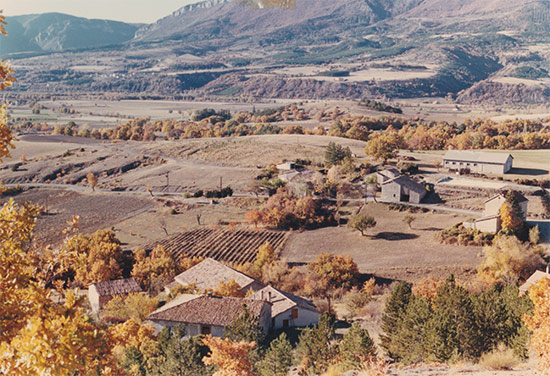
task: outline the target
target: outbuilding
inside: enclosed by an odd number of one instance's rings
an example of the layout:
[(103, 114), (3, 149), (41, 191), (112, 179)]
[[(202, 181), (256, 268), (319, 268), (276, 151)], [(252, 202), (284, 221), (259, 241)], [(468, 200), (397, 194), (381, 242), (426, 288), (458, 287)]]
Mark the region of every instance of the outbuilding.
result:
[(139, 293), (143, 292), (137, 281), (133, 277), (128, 279), (125, 279), (101, 282), (92, 284), (88, 287), (88, 298), (93, 312), (99, 312), (114, 296), (127, 295), (133, 293)]
[(471, 172), (495, 174), (504, 174), (510, 171), (513, 166), (513, 159), (512, 155), (507, 153), (475, 151), (450, 150), (446, 152), (443, 158), (443, 167), (453, 171), (467, 170)]
[(422, 185), (414, 181), (409, 176), (402, 175), (386, 181), (381, 184), (382, 195), (381, 193), (382, 201), (391, 202), (401, 202), (420, 203), (422, 199), (426, 196), (427, 192), (426, 188)]

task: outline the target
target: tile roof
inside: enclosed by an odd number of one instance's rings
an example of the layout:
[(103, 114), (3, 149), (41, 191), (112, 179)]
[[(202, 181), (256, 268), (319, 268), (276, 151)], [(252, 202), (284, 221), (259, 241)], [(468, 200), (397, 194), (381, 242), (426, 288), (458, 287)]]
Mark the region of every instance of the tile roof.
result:
[(117, 295), (142, 292), (142, 289), (134, 278), (125, 279), (101, 282), (92, 284), (90, 286), (95, 286), (97, 291), (100, 296)]
[(393, 183), (395, 183), (405, 187), (412, 191), (419, 193), (427, 192), (424, 186), (412, 180), (412, 179), (405, 175), (400, 175), (402, 176), (399, 176), (381, 183), (381, 185), (387, 185)]
[(249, 297), (250, 299), (266, 300), (272, 304), (272, 318), (292, 308), (297, 307), (315, 312), (319, 312), (319, 310), (314, 306), (312, 302), (304, 298), (276, 289), (271, 286), (268, 286), (256, 292)]
[(227, 282), (231, 280), (235, 280), (243, 290), (248, 290), (249, 286), (256, 282), (262, 286), (262, 283), (251, 277), (219, 262), (210, 258), (207, 258), (200, 263), (194, 266), (175, 277), (175, 281), (182, 285), (195, 284), (198, 289), (216, 289), (221, 281)]
[(238, 298), (218, 297), (204, 295), (191, 298), (185, 296), (175, 303), (169, 302), (170, 307), (162, 307), (149, 315), (147, 319), (153, 321), (166, 321), (217, 326), (227, 326), (242, 313), (243, 305), (246, 305), (252, 315), (259, 317), (264, 307), (270, 303), (264, 301)]
[(448, 150), (442, 159), (449, 160), (469, 162), (487, 163), (496, 164), (505, 164), (511, 155), (509, 154), (494, 152), (471, 151), (465, 150)]

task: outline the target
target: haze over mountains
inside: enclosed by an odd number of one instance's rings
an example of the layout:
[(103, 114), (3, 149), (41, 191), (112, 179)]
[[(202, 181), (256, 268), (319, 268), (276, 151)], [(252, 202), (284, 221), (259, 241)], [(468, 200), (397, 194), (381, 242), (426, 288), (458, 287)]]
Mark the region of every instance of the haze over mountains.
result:
[[(201, 95), (313, 98), (378, 96), (401, 97), (453, 95), (464, 101), (482, 99), (487, 101), (530, 102), (546, 101), (550, 94), (550, 43), (550, 3), (542, 0), (330, 0), (296, 0), (294, 9), (264, 8), (263, 0), (257, 0), (259, 10), (244, 6), (233, 0), (209, 0), (184, 7), (150, 25), (131, 25), (113, 21), (91, 20), (58, 14), (11, 17), (7, 18), (10, 35), (0, 41), (0, 54), (15, 58), (23, 76), (17, 89), (26, 90), (25, 80), (42, 81), (34, 72), (39, 68), (63, 73), (48, 77), (48, 84), (59, 85), (59, 90), (135, 92), (160, 95), (192, 94)], [(26, 57), (40, 55), (31, 62)]]

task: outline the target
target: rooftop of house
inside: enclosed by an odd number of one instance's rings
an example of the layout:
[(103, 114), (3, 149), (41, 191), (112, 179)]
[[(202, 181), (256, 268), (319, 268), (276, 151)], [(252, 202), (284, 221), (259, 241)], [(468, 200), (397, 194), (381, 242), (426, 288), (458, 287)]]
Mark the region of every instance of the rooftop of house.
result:
[[(528, 202), (528, 199), (520, 192), (516, 191), (512, 191), (518, 203), (527, 202)], [(484, 202), (487, 203), (494, 200), (499, 198), (504, 199), (506, 198), (507, 192), (502, 192), (493, 196)]]
[(210, 258), (208, 258), (175, 277), (175, 281), (182, 285), (196, 284), (194, 285), (200, 289), (213, 289), (217, 288), (221, 281), (226, 282), (233, 280), (244, 290), (248, 290), (246, 289), (255, 282), (261, 285), (261, 282), (222, 263)]
[(314, 306), (312, 302), (304, 298), (276, 289), (271, 286), (267, 286), (253, 294), (248, 298), (260, 300), (265, 300), (272, 304), (272, 316), (276, 316), (292, 308), (297, 307), (316, 312), (320, 311)]
[(409, 177), (405, 175), (401, 175), (401, 176), (396, 177), (381, 183), (382, 186), (391, 184), (395, 183), (405, 187), (410, 190), (418, 193), (422, 193), (426, 191), (426, 188), (422, 185), (414, 181)]
[(544, 278), (550, 278), (550, 274), (548, 272), (540, 271), (535, 271), (527, 280), (524, 284), (519, 287), (519, 290), (523, 292), (527, 292), (531, 286), (535, 284)]
[(512, 154), (493, 152), (472, 151), (464, 150), (448, 150), (442, 159), (447, 160), (462, 161), (467, 162), (482, 163), (505, 164), (510, 156)]
[(264, 301), (248, 299), (223, 297), (217, 297), (205, 295), (181, 295), (173, 301), (168, 303), (149, 315), (147, 319), (153, 321), (165, 321), (208, 325), (225, 327), (232, 323), (243, 311), (244, 304), (253, 316), (259, 317), (265, 305), (270, 304)]
[(402, 175), (400, 171), (398, 169), (391, 167), (393, 168), (388, 168), (383, 170), (377, 171), (377, 173), (382, 175), (389, 179), (391, 179), (399, 176)]
[(142, 289), (134, 278), (125, 279), (101, 282), (92, 284), (90, 286), (95, 286), (99, 296), (103, 296), (118, 295), (142, 292)]

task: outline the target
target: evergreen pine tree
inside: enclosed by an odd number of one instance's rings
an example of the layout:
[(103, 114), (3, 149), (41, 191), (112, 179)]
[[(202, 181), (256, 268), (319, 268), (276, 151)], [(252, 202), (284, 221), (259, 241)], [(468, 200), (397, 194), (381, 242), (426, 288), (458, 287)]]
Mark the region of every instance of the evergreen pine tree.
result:
[(362, 328), (359, 323), (354, 323), (348, 332), (343, 337), (339, 345), (339, 357), (342, 363), (349, 369), (356, 369), (364, 362), (375, 357), (376, 355), (376, 348), (367, 330)]
[(393, 336), (393, 350), (394, 348), (393, 358), (407, 364), (417, 363), (429, 360), (430, 356), (429, 349), (426, 348), (426, 335), (428, 324), (433, 314), (430, 302), (426, 297), (413, 297), (407, 306), (405, 312), (401, 315), (399, 324)]
[(285, 333), (282, 333), (278, 338), (272, 341), (268, 350), (267, 350), (263, 359), (258, 365), (261, 376), (286, 376), (292, 364), (292, 347)]
[(335, 354), (335, 349), (332, 343), (335, 334), (334, 327), (333, 317), (326, 313), (324, 313), (320, 316), (318, 325), (313, 328), (307, 328), (299, 335), (299, 342), (296, 351), (298, 360), (302, 369), (307, 372), (321, 373), (325, 371), (333, 358)]
[(255, 344), (261, 344), (265, 337), (262, 329), (260, 325), (258, 317), (252, 315), (246, 304), (243, 304), (243, 308), (242, 313), (227, 326), (223, 335), (227, 338), (230, 338), (235, 341), (257, 342)]
[(382, 318), (382, 329), (383, 333), (380, 337), (382, 347), (386, 350), (388, 355), (392, 358), (397, 359), (397, 353), (394, 342), (396, 333), (402, 316), (412, 296), (411, 285), (406, 282), (399, 282), (395, 287), (386, 303), (383, 317)]

